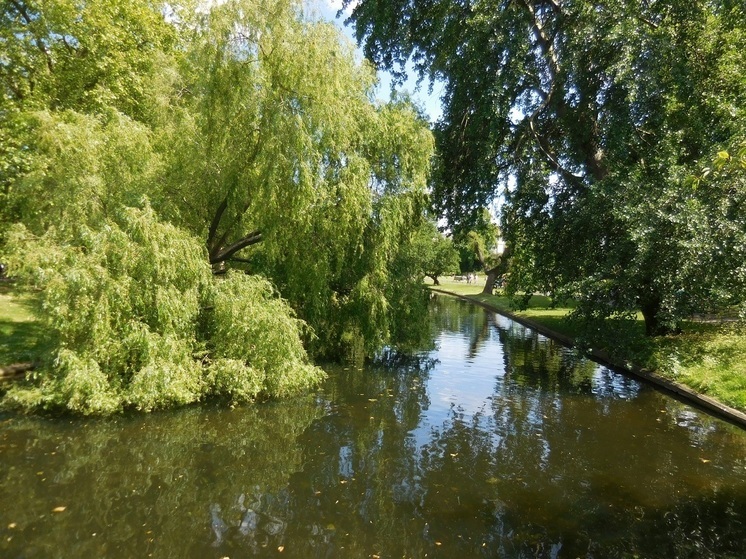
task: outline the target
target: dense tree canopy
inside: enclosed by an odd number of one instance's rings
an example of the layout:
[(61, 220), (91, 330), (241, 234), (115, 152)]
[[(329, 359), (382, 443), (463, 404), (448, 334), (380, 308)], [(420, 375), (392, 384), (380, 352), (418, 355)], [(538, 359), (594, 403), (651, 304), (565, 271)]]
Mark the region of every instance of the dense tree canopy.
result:
[(38, 238), (20, 224), (12, 229), (9, 255), (13, 269), (39, 291), (39, 313), (46, 326), (52, 353), (37, 387), (13, 387), (4, 403), (27, 408), (62, 408), (85, 414), (108, 413), (130, 407), (147, 410), (194, 402), (211, 395), (225, 396), (235, 401), (249, 401), (259, 397), (283, 395), (307, 388), (324, 377), (323, 371), (309, 364), (301, 342), (303, 324), (265, 279), (233, 273), (215, 283), (199, 240), (169, 224), (160, 222), (147, 204), (143, 210), (124, 208), (101, 228), (91, 230), (82, 224), (75, 244), (61, 242), (66, 237), (52, 228)]
[(173, 84), (174, 98), (168, 109), (170, 127), (160, 141), (168, 145), (167, 171), (159, 207), (174, 221), (205, 239), (211, 264), (218, 268), (237, 263), (273, 278), (283, 294), (314, 327), (318, 337), (313, 351), (336, 355), (353, 351), (344, 340), (364, 345), (367, 354), (387, 340), (391, 313), (387, 291), (390, 263), (423, 207), (432, 140), (421, 116), (405, 99), (378, 106), (371, 101), (376, 76), (368, 65), (356, 63), (351, 46), (341, 41), (339, 30), (325, 22), (310, 23), (299, 17), (297, 2), (226, 3), (203, 15), (197, 12), (188, 54), (181, 61), (179, 80)]
[(544, 0), (453, 2), (449, 0), (395, 2), (364, 0), (355, 4), (351, 19), (368, 56), (380, 66), (394, 69), (411, 57), (420, 71), (445, 82), (444, 116), (435, 130), (438, 153), (434, 189), (435, 202), (454, 227), (468, 228), (475, 210), (500, 194), (504, 199), (501, 228), (512, 251), (511, 281), (520, 289), (549, 291), (579, 297), (586, 318), (643, 311), (649, 334), (672, 331), (681, 317), (702, 306), (745, 301), (741, 266), (727, 256), (744, 233), (739, 193), (692, 188), (689, 179), (746, 132), (746, 16), (742, 2), (661, 0), (651, 2)]
[[(10, 0), (0, 21), (2, 100), (0, 126), (0, 259), (10, 259), (11, 273), (39, 290), (42, 314), (56, 345), (43, 363), (32, 391), (14, 391), (13, 401), (28, 406), (63, 407), (85, 413), (103, 413), (125, 407), (148, 409), (184, 403), (215, 394), (238, 400), (289, 393), (319, 381), (320, 371), (308, 363), (302, 340), (314, 355), (361, 358), (403, 333), (400, 316), (406, 318), (404, 307), (423, 308), (424, 296), (413, 275), (397, 274), (398, 264), (422, 215), (433, 140), (421, 115), (406, 98), (384, 103), (374, 100), (375, 73), (369, 64), (360, 62), (334, 25), (307, 19), (299, 1), (235, 0), (215, 4), (134, 0), (125, 6), (111, 0)], [(178, 326), (162, 321), (159, 313), (176, 313)], [(93, 340), (80, 335), (88, 327), (101, 330)]]
[(435, 221), (430, 219), (422, 221), (421, 226), (415, 231), (413, 240), (407, 247), (406, 255), (411, 264), (415, 274), (430, 278), (435, 285), (439, 285), (439, 277), (446, 274), (454, 274), (459, 272), (459, 263), (458, 252), (451, 238), (439, 231)]
[(159, 66), (159, 59), (173, 48), (177, 30), (163, 18), (164, 3), (156, 0), (139, 0), (128, 2), (113, 0), (88, 0), (84, 2), (69, 0), (6, 0), (0, 15), (0, 42), (3, 46), (3, 56), (0, 62), (4, 106), (13, 105), (18, 108), (44, 107), (55, 110), (74, 109), (89, 112), (113, 106), (129, 116), (144, 117), (149, 109), (153, 74)]

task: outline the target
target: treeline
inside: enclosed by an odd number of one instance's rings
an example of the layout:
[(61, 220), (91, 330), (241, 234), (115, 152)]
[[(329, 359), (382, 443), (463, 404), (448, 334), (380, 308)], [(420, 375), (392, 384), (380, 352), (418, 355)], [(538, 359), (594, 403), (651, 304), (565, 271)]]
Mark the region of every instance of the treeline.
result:
[(427, 304), (420, 286), (424, 271), (409, 247), (422, 220), (433, 139), (421, 114), (406, 98), (380, 104), (374, 99), (375, 72), (369, 64), (361, 63), (333, 25), (306, 18), (299, 0), (231, 0), (220, 3), (99, 0), (10, 0), (0, 16), (0, 88), (0, 260), (9, 262), (9, 273), (32, 292), (51, 344), (32, 380), (8, 391), (3, 404), (28, 409), (65, 409), (85, 414), (106, 413), (128, 408), (148, 410), (193, 402), (215, 395), (238, 402), (292, 393), (318, 383), (324, 376), (308, 356), (360, 359), (393, 340), (404, 341), (414, 312)]

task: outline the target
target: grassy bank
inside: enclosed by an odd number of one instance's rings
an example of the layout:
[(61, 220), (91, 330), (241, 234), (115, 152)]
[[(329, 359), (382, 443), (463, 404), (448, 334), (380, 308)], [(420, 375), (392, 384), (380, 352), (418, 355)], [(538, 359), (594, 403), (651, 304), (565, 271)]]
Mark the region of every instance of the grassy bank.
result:
[(34, 361), (42, 348), (45, 339), (41, 328), (34, 318), (29, 301), (26, 297), (15, 296), (5, 287), (0, 292), (0, 366), (23, 362)]
[[(644, 336), (644, 326), (641, 316), (635, 323), (629, 322), (614, 325), (618, 329), (615, 336), (625, 339), (625, 355), (620, 356), (623, 361), (654, 371), (660, 375), (680, 383), (736, 409), (746, 412), (746, 323), (733, 321), (719, 322), (686, 321), (683, 325), (683, 333), (677, 336), (649, 339)], [(526, 310), (517, 310), (513, 307), (511, 299), (502, 295), (481, 295), (483, 283), (471, 284), (441, 278), (441, 289), (470, 297), (476, 300), (537, 322), (552, 330), (573, 338), (577, 337), (580, 328), (566, 317), (573, 310), (569, 307), (552, 308), (550, 298), (533, 295)], [(614, 347), (600, 347), (613, 353)]]

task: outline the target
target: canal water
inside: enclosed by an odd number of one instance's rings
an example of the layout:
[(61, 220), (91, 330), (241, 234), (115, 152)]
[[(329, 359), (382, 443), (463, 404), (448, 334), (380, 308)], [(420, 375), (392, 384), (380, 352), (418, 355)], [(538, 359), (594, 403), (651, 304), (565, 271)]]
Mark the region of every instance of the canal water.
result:
[(330, 378), (317, 393), (288, 401), (227, 409), (211, 405), (148, 415), (128, 415), (105, 420), (45, 419), (5, 415), (0, 418), (0, 558), (82, 558), (397, 557), (603, 558), (740, 558), (746, 556), (746, 433), (638, 382), (590, 362), (513, 322), (457, 300), (438, 296), (431, 307), (432, 341), (415, 357), (386, 352), (364, 369), (329, 367)]

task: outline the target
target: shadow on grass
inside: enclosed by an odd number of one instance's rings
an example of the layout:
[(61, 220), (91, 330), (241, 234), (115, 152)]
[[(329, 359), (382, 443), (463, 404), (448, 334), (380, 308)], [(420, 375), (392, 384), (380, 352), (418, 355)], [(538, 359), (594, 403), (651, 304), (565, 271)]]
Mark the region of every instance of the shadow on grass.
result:
[(0, 366), (29, 361), (36, 362), (43, 360), (51, 348), (51, 341), (40, 323), (34, 319), (33, 307), (31, 299), (23, 297), (9, 298), (7, 289), (0, 293), (2, 307), (0, 311)]
[(743, 358), (746, 353), (746, 326), (742, 323), (723, 323), (722, 324), (687, 322), (684, 326), (682, 335), (658, 339), (658, 348), (663, 351), (675, 352), (678, 359), (685, 364), (692, 364), (707, 360), (721, 366), (732, 366), (739, 365), (744, 368)]
[(37, 362), (43, 359), (44, 355), (48, 353), (50, 344), (48, 339), (40, 325), (34, 322), (15, 322), (0, 320), (0, 355), (0, 365), (7, 365), (27, 361)]

